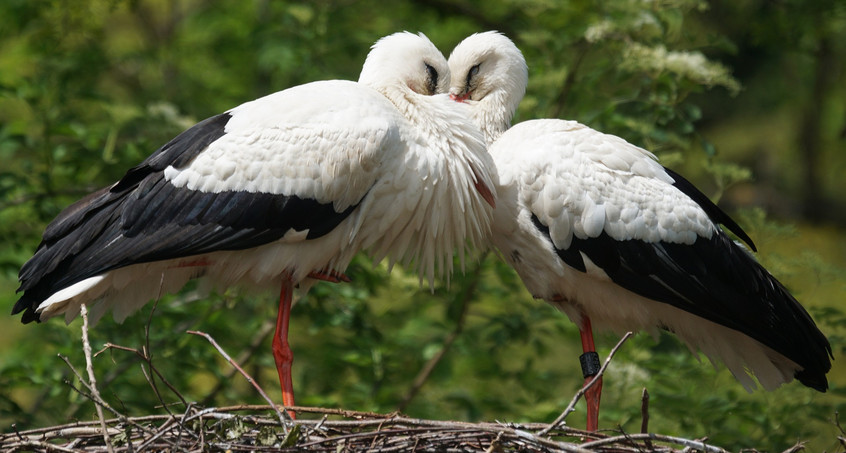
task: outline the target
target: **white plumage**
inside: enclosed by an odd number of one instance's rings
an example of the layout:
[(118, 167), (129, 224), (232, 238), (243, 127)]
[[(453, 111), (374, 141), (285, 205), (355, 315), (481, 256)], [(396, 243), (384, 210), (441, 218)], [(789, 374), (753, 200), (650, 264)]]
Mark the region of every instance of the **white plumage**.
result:
[(202, 277), (215, 288), (238, 284), (260, 286), (283, 285), (283, 300), (296, 285), (307, 289), (316, 278), (338, 280), (356, 252), (367, 248), (375, 261), (415, 263), (422, 280), (452, 272), (452, 257), (456, 249), (463, 260), (465, 249), (482, 246), (489, 236), (496, 176), (490, 156), (485, 151), (483, 136), (468, 118), (470, 113), (444, 95), (428, 96), (446, 90), (449, 75), (446, 59), (425, 36), (400, 32), (377, 41), (366, 59), (359, 81), (323, 81), (298, 86), (247, 103), (197, 124), (164, 146), (115, 184), (89, 196), (62, 212), (47, 228), (36, 255), (23, 266), (20, 275), (22, 295), (13, 313), (24, 311), (24, 323), (64, 314), (69, 322), (78, 314), (81, 303), (90, 304), (95, 317), (111, 307), (119, 321), (159, 294), (177, 291), (191, 278)]
[[(663, 179), (669, 176), (661, 170), (661, 177), (638, 171), (632, 161), (627, 169), (620, 166), (608, 167), (601, 160), (589, 158), (592, 149), (618, 144), (606, 135), (573, 121), (537, 120), (516, 124), (490, 148), (500, 170), (501, 186), (492, 241), (519, 274), (530, 293), (561, 308), (579, 326), (585, 315), (595, 327), (621, 333), (646, 330), (656, 335), (659, 327), (673, 332), (695, 350), (699, 349), (711, 358), (724, 360), (731, 371), (748, 390), (756, 387), (747, 372), (752, 371), (770, 391), (791, 378), (798, 367), (792, 360), (761, 360), (773, 354), (767, 347), (728, 328), (691, 314), (671, 305), (640, 296), (614, 282), (602, 267), (592, 261), (584, 251), (578, 251), (586, 267), (585, 272), (575, 269), (557, 256), (556, 250), (570, 250), (574, 238), (586, 240), (605, 234), (615, 241), (641, 241), (648, 244), (664, 242), (691, 245), (699, 238), (710, 239), (719, 228), (695, 202)], [(548, 237), (533, 224), (533, 215), (550, 230)], [(641, 159), (654, 163), (653, 155), (626, 143), (641, 154)], [(645, 161), (639, 169), (654, 170)], [(681, 266), (678, 273), (688, 272)]]
[(501, 171), (503, 187), (512, 184), (532, 188), (523, 192), (523, 202), (549, 227), (554, 245), (561, 249), (568, 248), (574, 235), (580, 238), (597, 237), (604, 231), (615, 240), (639, 239), (650, 242), (665, 241), (690, 244), (699, 236), (710, 238), (717, 227), (694, 201), (679, 190), (667, 188), (674, 182), (650, 153), (612, 136), (598, 132), (574, 121), (550, 120), (535, 120), (516, 125), (490, 148)]
[(615, 136), (604, 134), (576, 122), (551, 119), (527, 121), (507, 129), (527, 84), (527, 68), (521, 53), (508, 38), (492, 31), (469, 36), (453, 50), (449, 62), (452, 73), (451, 96), (473, 107), (473, 117), (485, 133), (499, 173), (498, 201), (492, 239), (506, 261), (516, 269), (530, 293), (559, 307), (582, 329), (583, 344), (592, 343), (590, 325), (619, 332), (664, 329), (674, 333), (694, 351), (700, 350), (713, 360), (721, 360), (748, 390), (756, 387), (750, 373), (768, 390), (796, 377), (805, 384), (823, 392), (827, 386), (825, 375), (830, 368), (830, 345), (802, 307), (742, 246), (730, 240), (717, 224), (723, 224), (754, 248), (746, 233), (685, 179), (660, 165), (652, 154)]

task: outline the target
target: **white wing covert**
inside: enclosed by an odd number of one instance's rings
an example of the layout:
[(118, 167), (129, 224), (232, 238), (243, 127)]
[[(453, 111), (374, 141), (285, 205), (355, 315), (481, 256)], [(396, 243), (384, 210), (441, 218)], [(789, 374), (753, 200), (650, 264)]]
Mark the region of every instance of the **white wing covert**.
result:
[[(200, 122), (163, 146), (112, 186), (98, 192), (63, 211), (47, 229), (36, 255), (21, 268), (21, 290), (27, 291), (15, 307), (29, 307), (22, 320), (38, 319), (31, 302), (42, 300), (59, 289), (131, 264), (166, 260), (224, 250), (244, 250), (277, 241), (298, 242), (326, 235), (347, 218), (377, 181), (382, 166), (401, 146), (397, 128), (402, 120), (388, 100), (375, 91), (350, 82), (338, 81), (303, 85), (261, 98)], [(278, 110), (282, 104), (290, 110)]]
[[(715, 228), (707, 213), (693, 200), (681, 191), (671, 188), (674, 180), (656, 160), (653, 155), (616, 137), (604, 134), (573, 121), (537, 120), (516, 125), (490, 149), (500, 163), (501, 173), (509, 173), (509, 178), (518, 178), (522, 201), (547, 228), (557, 249), (568, 248), (573, 238), (596, 238), (603, 232), (616, 240), (636, 239), (648, 242), (692, 243), (697, 236), (710, 237)], [(507, 154), (509, 149), (521, 149), (521, 154)]]

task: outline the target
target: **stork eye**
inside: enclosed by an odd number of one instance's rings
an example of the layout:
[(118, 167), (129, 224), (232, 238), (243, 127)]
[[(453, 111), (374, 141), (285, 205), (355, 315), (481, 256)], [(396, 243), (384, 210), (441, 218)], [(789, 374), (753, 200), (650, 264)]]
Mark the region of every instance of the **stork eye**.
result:
[(467, 85), (469, 85), (471, 81), (472, 78), (478, 74), (480, 68), (480, 64), (476, 64), (470, 69), (467, 75), (467, 79), (466, 81)]
[(438, 77), (438, 73), (436, 69), (428, 63), (424, 63), (428, 74), (427, 85), (428, 95), (435, 95), (437, 88)]

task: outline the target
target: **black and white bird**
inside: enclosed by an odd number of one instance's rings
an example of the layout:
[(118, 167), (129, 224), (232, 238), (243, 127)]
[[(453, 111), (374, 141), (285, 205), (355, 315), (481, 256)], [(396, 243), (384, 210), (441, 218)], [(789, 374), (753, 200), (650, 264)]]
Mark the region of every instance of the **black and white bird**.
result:
[[(450, 96), (472, 106), (474, 119), (485, 134), (500, 176), (492, 239), (506, 261), (516, 270), (530, 293), (561, 308), (580, 328), (586, 357), (593, 357), (595, 368), (584, 370), (587, 378), (598, 370), (598, 358), (594, 351), (591, 325), (618, 332), (667, 330), (711, 359), (723, 361), (734, 376), (749, 390), (756, 387), (752, 374), (768, 390), (795, 379), (818, 391), (826, 391), (831, 352), (830, 344), (798, 301), (738, 243), (732, 240), (718, 225), (722, 225), (756, 250), (748, 235), (690, 182), (659, 164), (654, 155), (615, 136), (604, 134), (574, 121), (550, 119), (525, 121), (508, 129), (528, 82), (527, 67), (521, 52), (507, 37), (492, 31), (466, 37), (451, 53), (449, 63), (452, 74)], [(599, 389), (588, 394), (588, 430), (597, 429)]]
[(481, 132), (472, 124), (467, 111), (444, 94), (450, 81), (446, 59), (425, 36), (403, 32), (380, 39), (368, 54), (358, 82), (333, 80), (304, 84), (246, 103), (196, 124), (163, 146), (116, 183), (90, 195), (64, 210), (46, 229), (36, 253), (20, 270), (22, 296), (12, 310), (26, 323), (63, 315), (69, 323), (86, 303), (95, 319), (110, 309), (118, 322), (158, 295), (178, 291), (189, 279), (203, 277), (210, 287), (223, 288), (237, 284), (258, 287), (281, 286), (279, 315), (273, 347), (286, 407), (294, 404), (287, 330), (292, 291), (296, 286), (304, 291), (318, 279), (338, 281), (355, 253), (366, 249), (373, 259), (415, 265), (423, 281), (452, 273), (453, 256), (484, 245), (488, 239), (495, 198), (496, 175)]

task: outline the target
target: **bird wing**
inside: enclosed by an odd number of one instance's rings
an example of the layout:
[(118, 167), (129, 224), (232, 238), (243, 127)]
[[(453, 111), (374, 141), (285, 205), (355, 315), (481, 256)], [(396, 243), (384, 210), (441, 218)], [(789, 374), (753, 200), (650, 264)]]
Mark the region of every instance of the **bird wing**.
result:
[(379, 93), (351, 82), (333, 81), (303, 85), (261, 98), (200, 122), (163, 146), (112, 186), (100, 190), (67, 208), (48, 226), (36, 254), (21, 268), (20, 279), (24, 294), (12, 312), (35, 307), (45, 297), (62, 288), (103, 272), (132, 264), (184, 257), (216, 251), (246, 249), (276, 241), (300, 241), (324, 236), (349, 216), (376, 182), (383, 162), (401, 151), (401, 118), (394, 107)]
[[(528, 209), (536, 229), (550, 241), (561, 260), (577, 270), (615, 283), (643, 297), (670, 304), (688, 312), (744, 333), (778, 351), (807, 368), (796, 377), (813, 388), (825, 389), (825, 374), (831, 366), (825, 351), (830, 354), (830, 346), (801, 304), (741, 246), (730, 239), (716, 224), (731, 220), (690, 183), (658, 164), (653, 155), (614, 136), (603, 134), (578, 123), (558, 120), (541, 120), (518, 124), (507, 132), (491, 149), (498, 166), (502, 184), (514, 183), (519, 187), (520, 203)], [(749, 239), (735, 223), (731, 222), (732, 229), (741, 232), (738, 236)]]
[[(550, 229), (551, 238), (558, 248), (568, 248), (573, 238), (594, 238), (604, 231), (615, 240), (637, 239), (652, 242), (661, 241), (692, 243), (697, 236), (710, 237), (716, 228), (714, 222), (695, 199), (676, 187), (674, 178), (657, 162), (652, 154), (617, 137), (600, 133), (576, 122), (556, 120), (536, 120), (516, 125), (490, 148), (497, 162), (503, 182), (514, 180), (521, 189), (521, 199)], [(685, 189), (694, 188), (687, 182)]]

